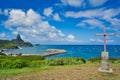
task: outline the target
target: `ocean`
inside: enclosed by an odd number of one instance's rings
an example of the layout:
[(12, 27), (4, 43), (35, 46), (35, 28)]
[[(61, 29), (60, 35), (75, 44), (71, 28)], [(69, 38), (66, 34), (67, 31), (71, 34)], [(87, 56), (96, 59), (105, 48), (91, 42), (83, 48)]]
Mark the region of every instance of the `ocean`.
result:
[[(103, 50), (103, 45), (42, 45), (40, 46), (26, 47), (22, 47), (19, 49), (9, 49), (4, 52), (8, 53), (12, 53), (17, 54), (17, 53), (28, 54), (42, 54), (46, 51), (44, 50), (51, 49), (62, 49), (67, 50), (67, 53), (63, 54), (62, 54), (53, 55), (45, 58), (60, 58), (73, 57), (77, 57), (77, 58), (81, 57), (85, 59), (88, 59), (97, 57), (101, 57), (101, 53)], [(120, 58), (120, 45), (107, 45), (107, 50), (109, 53), (109, 57), (112, 58)]]

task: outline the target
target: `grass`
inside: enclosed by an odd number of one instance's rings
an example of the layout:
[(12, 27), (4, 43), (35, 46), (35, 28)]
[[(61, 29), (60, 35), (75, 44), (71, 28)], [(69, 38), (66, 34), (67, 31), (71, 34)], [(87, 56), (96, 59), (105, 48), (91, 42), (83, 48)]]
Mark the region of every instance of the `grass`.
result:
[[(96, 58), (86, 61), (82, 58), (69, 58), (51, 59), (46, 59), (40, 56), (27, 56), (20, 57), (22, 56), (14, 57), (8, 57), (2, 56), (4, 57), (0, 57), (0, 67), (1, 65), (4, 66), (0, 68), (0, 80), (3, 79), (10, 79), (15, 80), (13, 79), (29, 80), (27, 79), (33, 80), (34, 78), (42, 80), (61, 80), (95, 80), (120, 80), (120, 64), (120, 60), (115, 59), (111, 59), (110, 62), (110, 67), (112, 67), (114, 72), (112, 73), (102, 73), (98, 71), (98, 69), (101, 65), (100, 58)], [(22, 65), (22, 66), (23, 67), (18, 67), (19, 66), (21, 66), (21, 64), (25, 64), (24, 63), (27, 64), (27, 66)], [(17, 67), (16, 67), (16, 64), (18, 64)], [(11, 65), (11, 66), (9, 65), (10, 63)], [(10, 67), (13, 66), (15, 67)], [(22, 63), (20, 62), (24, 62)]]
[(0, 77), (11, 77), (19, 75), (24, 74), (30, 73), (43, 70), (48, 69), (50, 69), (50, 66), (44, 66), (40, 68), (29, 68), (29, 67), (18, 69), (0, 69)]

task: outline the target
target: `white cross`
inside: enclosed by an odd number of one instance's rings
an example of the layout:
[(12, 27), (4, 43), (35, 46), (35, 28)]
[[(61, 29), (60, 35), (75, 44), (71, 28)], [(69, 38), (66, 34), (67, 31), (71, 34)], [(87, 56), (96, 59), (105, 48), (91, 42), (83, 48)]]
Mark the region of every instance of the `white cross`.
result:
[(106, 36), (114, 36), (116, 34), (106, 34), (106, 27), (104, 27), (104, 34), (95, 34), (95, 36), (104, 36), (104, 52), (106, 52)]

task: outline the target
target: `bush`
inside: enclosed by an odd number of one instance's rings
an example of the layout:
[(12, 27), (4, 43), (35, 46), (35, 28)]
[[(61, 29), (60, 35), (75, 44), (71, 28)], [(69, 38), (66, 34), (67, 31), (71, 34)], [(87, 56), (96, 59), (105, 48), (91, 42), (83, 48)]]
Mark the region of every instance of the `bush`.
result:
[(39, 60), (35, 61), (29, 62), (29, 67), (41, 67), (45, 65), (45, 61), (44, 60), (42, 61)]
[(52, 66), (63, 65), (67, 65), (80, 64), (86, 63), (86, 61), (82, 58), (62, 58), (60, 59), (48, 59), (46, 62), (47, 65)]
[(111, 58), (109, 60), (110, 63), (116, 63), (114, 62), (118, 60), (117, 59)]
[(100, 63), (101, 62), (101, 58), (92, 58), (87, 61), (89, 61), (93, 63), (98, 62)]
[(47, 61), (46, 59), (46, 64), (50, 66), (55, 66), (60, 65), (64, 65), (63, 60), (61, 59), (48, 59)]
[(29, 55), (31, 56), (19, 56), (16, 58), (27, 60), (33, 61), (36, 60), (44, 60), (46, 58), (44, 56), (32, 55), (33, 56)]
[(0, 62), (0, 68), (6, 69), (19, 68), (27, 67), (28, 66), (26, 61), (20, 60), (4, 60)]
[(2, 56), (6, 56), (7, 55), (2, 52), (0, 52), (1, 57)]
[(64, 64), (69, 65), (78, 64), (82, 64), (87, 62), (82, 58), (67, 58), (65, 59), (64, 60)]

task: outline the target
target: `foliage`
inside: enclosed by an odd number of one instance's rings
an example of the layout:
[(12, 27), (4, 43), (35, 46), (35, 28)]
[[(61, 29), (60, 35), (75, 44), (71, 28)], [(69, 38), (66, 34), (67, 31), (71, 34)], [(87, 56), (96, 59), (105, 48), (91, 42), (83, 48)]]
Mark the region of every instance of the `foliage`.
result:
[(92, 58), (87, 61), (89, 61), (93, 63), (98, 62), (100, 63), (101, 62), (101, 58)]
[(27, 61), (21, 60), (14, 60), (10, 59), (12, 60), (2, 60), (0, 64), (0, 68), (5, 69), (20, 68), (22, 68), (28, 66), (26, 62)]
[(50, 59), (46, 60), (46, 64), (50, 66), (64, 65), (69, 65), (78, 64), (82, 64), (87, 62), (82, 58), (61, 58), (59, 59)]
[[(0, 68), (2, 68), (2, 69), (24, 68), (24, 67), (29, 67), (30, 66), (31, 67), (31, 65), (34, 65), (34, 66), (32, 66), (32, 67), (36, 67), (36, 65), (39, 65), (39, 66), (43, 64), (39, 63), (40, 61), (44, 60), (44, 57), (43, 56), (16, 56), (15, 58), (14, 56), (0, 56)], [(38, 61), (39, 60), (39, 61)], [(39, 63), (39, 64), (38, 63)]]
[(6, 49), (13, 48), (17, 48), (16, 44), (15, 44), (12, 42), (8, 40), (0, 40), (0, 48), (8, 48)]
[(5, 56), (7, 55), (2, 52), (0, 52), (0, 56)]

